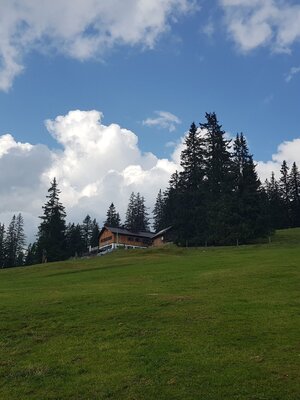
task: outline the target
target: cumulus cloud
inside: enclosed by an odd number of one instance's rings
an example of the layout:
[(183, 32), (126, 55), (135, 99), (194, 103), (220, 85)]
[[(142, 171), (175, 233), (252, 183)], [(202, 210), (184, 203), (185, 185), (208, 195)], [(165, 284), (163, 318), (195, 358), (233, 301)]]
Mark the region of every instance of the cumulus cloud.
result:
[(177, 17), (195, 9), (196, 0), (133, 0), (129, 1), (119, 0), (54, 0), (50, 1), (46, 0), (33, 1), (29, 0), (1, 0), (0, 15), (0, 90), (7, 91), (11, 86), (14, 79), (24, 68), (23, 61), (24, 55), (32, 50), (46, 52), (55, 52), (81, 60), (97, 57), (102, 57), (104, 52), (116, 45), (140, 45), (147, 48), (152, 48), (161, 34), (168, 30)]
[(293, 78), (296, 74), (300, 73), (300, 67), (292, 67), (289, 72), (286, 76), (285, 79), (288, 84)]
[[(13, 215), (21, 212), (24, 216), (27, 235), (29, 240), (33, 240), (45, 200), (50, 181), (56, 176), (61, 192), (61, 199), (66, 208), (69, 221), (80, 222), (88, 213), (102, 223), (109, 205), (112, 200), (123, 217), (127, 207), (130, 193), (139, 191), (145, 196), (148, 208), (152, 209), (159, 189), (165, 189), (172, 173), (180, 169), (180, 154), (184, 147), (184, 135), (176, 144), (170, 159), (161, 159), (150, 153), (143, 153), (139, 148), (138, 137), (135, 133), (116, 124), (106, 125), (102, 123), (103, 115), (99, 110), (85, 111), (76, 110), (46, 121), (46, 128), (59, 145), (59, 149), (51, 150), (45, 146), (18, 142), (9, 134), (0, 135), (0, 169), (5, 172), (0, 175), (0, 221), (7, 224)], [(295, 160), (300, 167), (300, 138), (280, 144), (277, 151), (268, 162), (258, 162), (258, 172), (262, 181), (270, 177), (272, 171), (278, 173), (283, 159), (290, 164)]]
[(261, 46), (271, 46), (272, 50), (278, 52), (290, 52), (292, 45), (300, 39), (300, 5), (292, 1), (270, 0), (220, 0), (220, 4), (225, 12), (225, 18), (228, 31), (230, 35), (242, 51), (247, 52)]
[(131, 131), (123, 128), (116, 124), (106, 125), (102, 123), (103, 113), (94, 110), (90, 111), (75, 110), (51, 120), (46, 121), (47, 129), (60, 146), (62, 150), (51, 150), (42, 145), (34, 145), (16, 142), (12, 136), (7, 134), (0, 137), (0, 169), (7, 172), (0, 177), (0, 221), (5, 222), (15, 213), (21, 212), (26, 214), (26, 220), (30, 221), (32, 232), (32, 223), (37, 224), (37, 216), (41, 214), (50, 180), (56, 177), (62, 192), (61, 199), (67, 210), (69, 220), (80, 222), (88, 212), (102, 223), (109, 205), (112, 200), (121, 214), (125, 214), (130, 193), (139, 191), (145, 196), (148, 206), (152, 209), (158, 190), (167, 186), (170, 176), (178, 167), (175, 160), (160, 159), (151, 153), (142, 153), (139, 148), (137, 135)]
[(161, 129), (166, 129), (172, 132), (176, 129), (177, 125), (181, 124), (181, 120), (175, 115), (169, 112), (165, 111), (155, 111), (155, 114), (158, 116), (153, 118), (148, 118), (142, 122), (144, 126), (163, 128)]
[(285, 160), (290, 167), (294, 161), (300, 168), (300, 138), (297, 138), (291, 141), (285, 141), (278, 146), (276, 153), (272, 155), (272, 160), (266, 162), (258, 161), (257, 166), (258, 171), (261, 181), (264, 182), (265, 180), (270, 178), (272, 171), (278, 178), (282, 162)]

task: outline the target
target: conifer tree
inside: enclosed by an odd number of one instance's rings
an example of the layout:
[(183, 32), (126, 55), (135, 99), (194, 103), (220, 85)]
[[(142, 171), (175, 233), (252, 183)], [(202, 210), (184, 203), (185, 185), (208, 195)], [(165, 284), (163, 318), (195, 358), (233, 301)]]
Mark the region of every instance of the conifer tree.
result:
[(91, 248), (99, 246), (99, 237), (100, 231), (99, 226), (95, 218), (92, 222), (92, 226), (91, 243)]
[(206, 133), (206, 170), (207, 190), (206, 194), (207, 230), (207, 239), (210, 244), (226, 244), (231, 232), (230, 228), (232, 208), (234, 180), (233, 170), (230, 151), (229, 152), (230, 141), (225, 139), (225, 133), (218, 121), (215, 113), (206, 113), (205, 117), (207, 122), (200, 124), (200, 126)]
[(286, 228), (290, 227), (290, 196), (291, 198), (290, 188), (289, 169), (285, 160), (284, 160), (281, 166), (281, 171), (280, 169), (281, 175), (279, 181), (279, 186), (280, 196), (282, 200), (281, 204), (282, 206), (282, 222), (281, 226), (282, 228)]
[(36, 243), (30, 243), (27, 248), (26, 252), (25, 253), (25, 261), (24, 263), (26, 266), (31, 265), (38, 263), (37, 256), (37, 248)]
[(248, 145), (242, 133), (235, 138), (233, 149), (233, 167), (235, 181), (234, 200), (232, 215), (231, 232), (232, 240), (245, 243), (249, 240), (269, 233), (268, 228), (268, 220), (265, 207), (265, 198), (262, 193), (261, 188), (261, 184), (258, 178), (252, 156), (249, 154)]
[(138, 193), (136, 195), (132, 192), (129, 199), (129, 203), (127, 209), (125, 223), (125, 227), (130, 230), (135, 232), (140, 231), (147, 231), (149, 228), (149, 222), (148, 213), (145, 204), (145, 198)]
[(289, 177), (290, 192), (291, 200), (291, 212), (292, 226), (295, 227), (300, 227), (300, 173), (297, 166), (295, 162), (294, 162), (292, 166), (291, 171)]
[(165, 204), (163, 195), (161, 189), (160, 189), (158, 193), (153, 211), (153, 219), (154, 217), (153, 228), (156, 233), (166, 227), (165, 224)]
[(66, 230), (66, 240), (67, 256), (70, 257), (75, 257), (80, 256), (87, 251), (84, 239), (83, 239), (81, 226), (79, 224), (69, 223)]
[(275, 178), (274, 172), (272, 172), (270, 181), (266, 180), (265, 187), (266, 192), (268, 200), (269, 208), (268, 206), (269, 214), (270, 225), (272, 229), (283, 229), (284, 225), (283, 206), (281, 197), (278, 183)]
[(112, 205), (110, 205), (106, 215), (106, 220), (104, 224), (105, 225), (112, 227), (120, 227), (121, 221), (119, 213), (117, 212), (115, 207), (113, 203), (110, 204)]
[(5, 253), (4, 249), (5, 241), (5, 225), (0, 223), (0, 268), (3, 268), (5, 261)]
[(43, 207), (43, 215), (39, 217), (41, 220), (38, 231), (37, 248), (37, 254), (40, 262), (53, 261), (57, 261), (65, 259), (67, 257), (66, 248), (66, 225), (65, 220), (66, 214), (65, 209), (59, 199), (60, 191), (57, 184), (56, 178), (54, 178), (48, 190), (48, 194), (46, 197), (46, 202)]
[(91, 244), (92, 228), (92, 220), (89, 214), (84, 219), (81, 226), (82, 232), (82, 236), (85, 248), (85, 251), (88, 251), (87, 250)]

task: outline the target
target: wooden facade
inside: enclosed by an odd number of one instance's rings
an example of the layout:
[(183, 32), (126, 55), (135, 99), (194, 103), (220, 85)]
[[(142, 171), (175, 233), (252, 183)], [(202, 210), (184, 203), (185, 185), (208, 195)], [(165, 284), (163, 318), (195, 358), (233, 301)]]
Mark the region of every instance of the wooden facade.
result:
[(171, 226), (157, 233), (147, 232), (133, 232), (123, 228), (119, 228), (104, 226), (101, 231), (99, 235), (99, 252), (102, 253), (113, 250), (120, 247), (127, 248), (146, 248), (150, 246), (161, 246), (172, 241), (170, 236)]
[(112, 250), (119, 247), (132, 248), (144, 248), (148, 247), (152, 245), (152, 238), (154, 234), (150, 232), (132, 232), (122, 228), (117, 228), (105, 226), (101, 231), (99, 237), (99, 248), (100, 252)]

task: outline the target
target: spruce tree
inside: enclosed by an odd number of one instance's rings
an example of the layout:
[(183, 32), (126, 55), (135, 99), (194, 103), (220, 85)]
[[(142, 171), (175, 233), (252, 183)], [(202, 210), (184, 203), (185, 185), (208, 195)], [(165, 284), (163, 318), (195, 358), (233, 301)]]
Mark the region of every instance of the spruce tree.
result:
[(92, 220), (89, 214), (84, 219), (81, 226), (82, 231), (82, 235), (85, 248), (85, 250), (86, 252), (91, 244), (92, 228)]
[(207, 182), (206, 201), (207, 223), (207, 241), (211, 244), (226, 244), (230, 240), (231, 226), (231, 221), (233, 202), (233, 195), (234, 181), (233, 168), (230, 151), (230, 141), (225, 139), (225, 133), (218, 121), (215, 113), (206, 113), (205, 117), (207, 122), (200, 124), (201, 129), (206, 133), (206, 178)]
[(125, 219), (125, 225), (126, 229), (130, 230), (134, 230), (135, 226), (136, 206), (136, 197), (133, 191), (130, 196), (127, 208)]
[(165, 204), (163, 195), (161, 189), (160, 189), (158, 193), (153, 211), (153, 220), (154, 218), (153, 227), (154, 231), (157, 232), (161, 230), (166, 227), (165, 224)]
[(269, 233), (268, 222), (265, 205), (265, 198), (261, 189), (261, 184), (258, 178), (255, 165), (252, 157), (249, 153), (248, 146), (243, 134), (239, 134), (235, 139), (233, 147), (233, 167), (235, 187), (234, 190), (234, 200), (232, 212), (232, 228), (231, 235), (233, 241), (242, 242), (246, 242), (259, 236), (264, 236)]
[(129, 203), (127, 209), (125, 223), (125, 227), (129, 230), (136, 232), (141, 231), (147, 231), (149, 228), (149, 222), (148, 213), (145, 204), (145, 198), (138, 193), (136, 195), (132, 192), (129, 199)]
[(91, 243), (91, 248), (99, 246), (99, 237), (100, 231), (99, 226), (95, 218), (92, 222), (92, 226)]
[(279, 185), (275, 178), (274, 172), (272, 172), (270, 181), (266, 180), (265, 184), (265, 188), (267, 195), (268, 201), (268, 205), (270, 225), (272, 229), (281, 229), (284, 227), (284, 223), (285, 219), (283, 213), (283, 208), (284, 210), (282, 199), (280, 194)]
[(5, 253), (4, 249), (5, 241), (5, 225), (0, 223), (0, 268), (3, 268), (5, 261)]
[(60, 191), (57, 184), (56, 178), (54, 178), (48, 190), (48, 194), (46, 197), (46, 202), (43, 207), (43, 215), (38, 218), (42, 219), (38, 229), (37, 242), (37, 254), (40, 262), (55, 261), (63, 260), (67, 257), (66, 246), (66, 225), (65, 221), (66, 215), (65, 209), (59, 199)]
[(295, 227), (300, 227), (300, 173), (297, 166), (295, 162), (294, 162), (292, 166), (289, 178), (291, 205), (291, 214), (292, 226)]
[(119, 213), (117, 212), (115, 207), (113, 203), (112, 202), (108, 209), (106, 216), (106, 220), (104, 224), (104, 225), (112, 227), (120, 227), (121, 221)]
[(10, 223), (7, 228), (5, 236), (4, 247), (4, 256), (5, 254), (4, 262), (4, 266), (7, 267), (12, 267), (16, 266), (16, 217), (14, 214), (13, 216)]
[(75, 257), (80, 256), (86, 252), (87, 250), (86, 248), (84, 239), (83, 239), (81, 226), (79, 224), (69, 223), (66, 230), (66, 243), (67, 253), (68, 257)]
[(286, 228), (290, 227), (290, 196), (291, 198), (290, 188), (289, 169), (285, 160), (284, 160), (281, 166), (281, 171), (280, 169), (281, 175), (279, 181), (279, 188), (280, 194), (282, 201), (282, 221), (281, 226), (282, 228)]

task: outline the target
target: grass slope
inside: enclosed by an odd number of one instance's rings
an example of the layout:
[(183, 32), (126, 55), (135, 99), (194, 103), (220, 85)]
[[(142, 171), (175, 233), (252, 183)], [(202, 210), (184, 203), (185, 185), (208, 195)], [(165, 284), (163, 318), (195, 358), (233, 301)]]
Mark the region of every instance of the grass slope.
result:
[(300, 358), (299, 339), (299, 296), (300, 230), (279, 231), (271, 244), (232, 248), (187, 249), (169, 248), (138, 251), (122, 251), (103, 257), (0, 271), (0, 399), (17, 400), (76, 399), (80, 400), (109, 399), (176, 399), (233, 400), (237, 399), (266, 400), (296, 400), (300, 398), (299, 375)]

